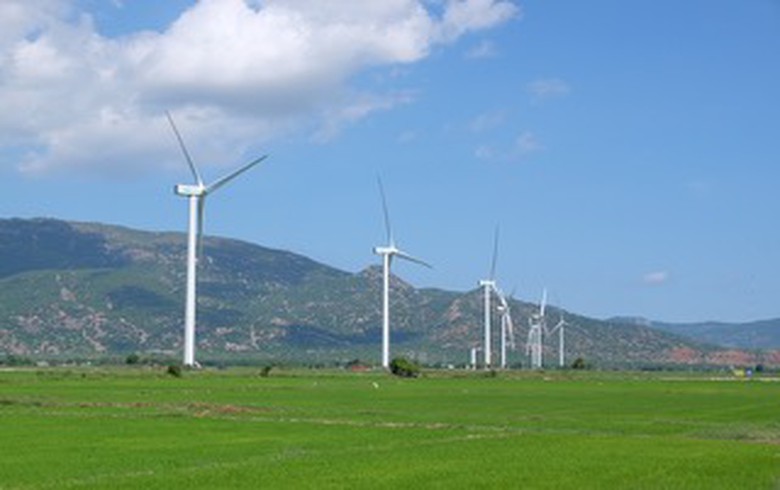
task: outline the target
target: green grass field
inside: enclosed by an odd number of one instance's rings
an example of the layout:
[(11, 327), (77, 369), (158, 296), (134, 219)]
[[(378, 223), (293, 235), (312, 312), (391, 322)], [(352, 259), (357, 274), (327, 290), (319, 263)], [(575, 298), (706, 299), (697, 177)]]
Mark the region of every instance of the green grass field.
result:
[(162, 370), (114, 369), (67, 370), (63, 369), (0, 371), (0, 489), (115, 488), (499, 488), (780, 489), (780, 383), (601, 373), (468, 375), (431, 374), (421, 379), (400, 379), (381, 374), (302, 371), (273, 371), (267, 379), (250, 369), (185, 373), (181, 379), (165, 375)]

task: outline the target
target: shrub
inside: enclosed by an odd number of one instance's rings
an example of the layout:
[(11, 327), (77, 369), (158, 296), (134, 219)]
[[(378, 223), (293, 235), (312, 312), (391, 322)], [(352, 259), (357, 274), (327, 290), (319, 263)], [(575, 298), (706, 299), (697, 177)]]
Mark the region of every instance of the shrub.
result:
[(583, 358), (582, 357), (578, 357), (571, 365), (572, 369), (579, 370), (586, 369), (586, 364)]
[(414, 362), (402, 357), (397, 357), (392, 360), (390, 364), (390, 369), (391, 373), (397, 376), (411, 378), (419, 377), (420, 371), (420, 367)]
[(134, 353), (132, 353), (126, 357), (125, 362), (128, 365), (135, 365), (139, 363), (140, 362), (140, 358), (138, 354)]
[(181, 365), (177, 364), (172, 364), (168, 366), (166, 371), (168, 375), (179, 378), (182, 377), (182, 369)]
[(266, 378), (264, 377), (269, 377), (271, 371), (273, 367), (272, 365), (267, 365), (263, 367), (260, 372), (260, 376)]

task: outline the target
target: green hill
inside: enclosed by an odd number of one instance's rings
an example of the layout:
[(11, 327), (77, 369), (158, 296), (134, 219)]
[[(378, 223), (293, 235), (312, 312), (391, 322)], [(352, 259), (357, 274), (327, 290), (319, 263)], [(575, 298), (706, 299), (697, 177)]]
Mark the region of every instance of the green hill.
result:
[[(186, 248), (184, 234), (147, 232), (114, 226), (43, 219), (0, 221), (0, 355), (48, 357), (124, 355), (131, 352), (167, 354), (178, 357), (181, 352)], [(357, 358), (376, 363), (379, 357), (381, 316), (380, 309), (381, 270), (375, 265), (356, 273), (339, 270), (293, 253), (224, 238), (206, 237), (200, 262), (197, 336), (199, 357), (314, 362), (341, 362)], [(482, 320), (480, 291), (457, 292), (416, 288), (393, 276), (392, 281), (392, 351), (429, 363), (462, 364), (468, 361), (468, 349), (481, 344)], [(595, 320), (567, 312), (567, 358), (583, 357), (592, 364), (645, 366), (663, 363), (729, 363), (738, 354), (674, 334), (628, 322)], [(512, 364), (526, 363), (524, 345), (529, 315), (537, 306), (517, 300), (512, 303), (518, 349), (511, 354)], [(739, 352), (741, 361), (774, 363), (769, 354)], [(548, 366), (557, 358), (557, 338), (549, 338), (544, 349)], [(557, 322), (561, 312), (550, 307), (550, 322)]]

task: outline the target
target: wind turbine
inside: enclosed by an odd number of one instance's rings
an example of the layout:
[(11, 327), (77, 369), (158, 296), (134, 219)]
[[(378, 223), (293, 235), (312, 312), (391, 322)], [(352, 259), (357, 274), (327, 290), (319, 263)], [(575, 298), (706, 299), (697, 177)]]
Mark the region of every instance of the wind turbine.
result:
[(492, 364), (491, 335), (491, 292), (496, 289), (495, 272), (498, 250), (499, 227), (496, 227), (494, 237), (494, 245), (490, 271), (489, 279), (484, 279), (479, 281), (478, 285), (483, 288), (484, 316), (483, 325), (484, 323), (484, 365), (485, 369), (489, 369)]
[(564, 319), (563, 312), (561, 309), (559, 322), (549, 332), (550, 335), (553, 335), (557, 330), (559, 333), (559, 367), (561, 368), (565, 367), (565, 363), (564, 352), (565, 348), (564, 339), (564, 328), (567, 323)]
[(546, 300), (547, 292), (544, 288), (539, 312), (530, 316), (529, 321), (529, 328), (527, 344), (528, 355), (530, 353), (531, 369), (542, 369), (542, 337), (545, 321), (545, 314)]
[(499, 304), (498, 309), (501, 316), (501, 368), (506, 370), (507, 364), (507, 348), (514, 349), (515, 347), (515, 342), (510, 308), (509, 303), (501, 291), (497, 289), (496, 292), (499, 299)]
[(382, 312), (383, 316), (382, 329), (382, 367), (388, 370), (390, 362), (390, 337), (389, 333), (390, 323), (389, 294), (391, 267), (392, 259), (397, 256), (398, 258), (407, 260), (431, 268), (431, 265), (406, 253), (398, 248), (395, 243), (390, 222), (388, 209), (384, 190), (381, 179), (378, 177), (378, 184), (382, 201), (384, 219), (388, 242), (387, 246), (378, 246), (373, 249), (374, 253), (382, 257), (383, 267), (383, 295)]
[(477, 369), (477, 356), (478, 352), (482, 349), (479, 347), (472, 347), (470, 350), (470, 369), (475, 370)]
[(188, 242), (187, 251), (187, 267), (183, 365), (188, 366), (195, 366), (195, 334), (196, 312), (196, 277), (198, 254), (201, 245), (206, 197), (241, 174), (265, 159), (267, 155), (262, 156), (207, 185), (203, 180), (187, 149), (170, 113), (166, 112), (166, 115), (189, 167), (195, 180), (195, 184), (179, 184), (174, 187), (175, 194), (189, 198)]

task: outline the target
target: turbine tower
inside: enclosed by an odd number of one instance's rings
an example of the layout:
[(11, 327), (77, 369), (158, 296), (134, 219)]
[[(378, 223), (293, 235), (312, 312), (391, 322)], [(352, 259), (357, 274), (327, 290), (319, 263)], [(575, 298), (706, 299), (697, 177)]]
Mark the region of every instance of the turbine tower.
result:
[(545, 323), (546, 289), (543, 292), (542, 300), (540, 304), (539, 312), (530, 316), (529, 321), (529, 328), (527, 344), (527, 349), (530, 356), (531, 369), (542, 369), (542, 335)]
[(187, 267), (184, 334), (183, 365), (192, 367), (196, 366), (195, 355), (195, 341), (196, 307), (197, 300), (196, 291), (196, 278), (198, 255), (201, 244), (206, 197), (241, 174), (265, 159), (267, 155), (260, 157), (207, 185), (203, 182), (202, 178), (187, 149), (170, 113), (166, 112), (166, 115), (189, 167), (195, 180), (195, 184), (179, 184), (174, 187), (175, 194), (189, 198), (189, 209), (187, 255)]
[(388, 242), (387, 246), (380, 246), (374, 247), (374, 253), (382, 257), (383, 268), (382, 325), (382, 367), (388, 370), (390, 363), (390, 318), (389, 297), (390, 279), (392, 259), (397, 256), (398, 258), (407, 260), (431, 268), (431, 265), (406, 253), (398, 248), (395, 243), (390, 222), (388, 209), (384, 190), (381, 179), (378, 178), (378, 182), (383, 208), (384, 219)]
[(489, 279), (484, 279), (479, 281), (478, 285), (483, 288), (484, 316), (483, 324), (484, 326), (484, 344), (483, 348), (484, 354), (484, 368), (489, 369), (492, 364), (491, 331), (491, 297), (492, 291), (496, 289), (495, 271), (498, 249), (499, 228), (497, 226), (495, 230), (494, 239), (494, 245), (490, 271)]
[(501, 368), (506, 369), (508, 364), (507, 359), (507, 349), (515, 349), (515, 342), (510, 308), (509, 303), (501, 291), (497, 289), (496, 291), (499, 301), (498, 309), (501, 316)]
[(559, 322), (551, 329), (549, 333), (550, 335), (554, 334), (557, 330), (559, 334), (559, 367), (561, 368), (565, 367), (565, 359), (564, 354), (565, 348), (564, 339), (565, 341), (564, 332), (564, 328), (567, 323), (564, 319), (563, 312), (561, 309)]

